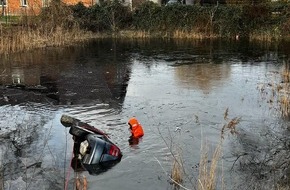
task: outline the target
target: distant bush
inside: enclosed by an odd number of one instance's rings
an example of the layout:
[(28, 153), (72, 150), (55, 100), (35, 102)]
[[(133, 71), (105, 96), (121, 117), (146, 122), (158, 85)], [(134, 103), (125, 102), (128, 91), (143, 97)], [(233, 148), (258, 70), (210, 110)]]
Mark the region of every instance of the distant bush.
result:
[(238, 34), (239, 30), (239, 26), (241, 18), (241, 11), (240, 7), (232, 6), (228, 7), (224, 6), (221, 6), (217, 7), (215, 12), (212, 10), (207, 10), (208, 19), (210, 20), (212, 16), (212, 31), (219, 36), (228, 37)]
[(151, 2), (146, 2), (138, 9), (134, 12), (133, 17), (134, 25), (137, 29), (154, 31), (158, 30), (165, 31), (170, 31), (181, 30), (189, 32), (196, 32), (200, 33), (209, 34), (212, 32), (219, 35), (225, 35), (236, 34), (239, 29), (239, 25), (241, 17), (241, 7), (211, 6), (201, 6), (197, 5), (189, 6), (183, 5), (169, 6), (165, 6), (161, 7)]
[(112, 1), (105, 1), (100, 4), (96, 4), (90, 7), (85, 7), (81, 2), (76, 5), (70, 7), (73, 11), (74, 18), (77, 20), (82, 28), (93, 31), (116, 31), (129, 27), (132, 23), (132, 19), (131, 12), (128, 7), (123, 5), (120, 1), (116, 0)]
[(148, 30), (154, 30), (152, 29), (158, 30), (160, 26), (161, 23), (160, 22), (162, 16), (161, 11), (161, 7), (157, 4), (151, 1), (146, 1), (146, 2), (142, 4), (134, 11), (132, 20), (133, 22), (133, 27), (134, 25), (135, 29)]
[(46, 30), (52, 30), (58, 27), (61, 27), (67, 29), (74, 27), (78, 24), (78, 23), (74, 21), (74, 18), (73, 18), (71, 9), (65, 4), (58, 0), (52, 0), (49, 7), (44, 7), (41, 12), (39, 16), (34, 20), (36, 25)]
[(290, 19), (289, 15), (290, 11), (288, 3), (263, 3), (251, 5), (250, 4), (230, 5), (222, 4), (224, 5), (201, 6), (196, 4), (190, 6), (181, 4), (166, 6), (161, 6), (151, 1), (146, 1), (132, 11), (126, 6), (118, 0), (106, 1), (98, 5), (87, 7), (80, 3), (71, 7), (73, 12), (74, 20), (78, 22), (81, 28), (92, 31), (109, 31), (114, 32), (126, 29), (138, 30), (152, 32), (167, 32), (172, 33), (176, 31), (182, 31), (188, 33), (201, 33), (208, 36), (229, 37), (233, 37), (237, 35), (247, 37), (259, 33), (263, 35), (272, 35), (276, 37), (283, 34), (289, 34), (290, 30)]
[(290, 11), (288, 3), (263, 3), (251, 5), (250, 4), (234, 5), (220, 5), (206, 6), (194, 5), (190, 6), (186, 5), (164, 6), (159, 6), (151, 2), (146, 2), (135, 11), (133, 15), (133, 20), (134, 26), (138, 29), (153, 31), (173, 31), (178, 30), (201, 33), (208, 35), (223, 37), (232, 37), (237, 35), (247, 37), (259, 33), (262, 35), (267, 35), (275, 37), (279, 35), (285, 35), (290, 33)]

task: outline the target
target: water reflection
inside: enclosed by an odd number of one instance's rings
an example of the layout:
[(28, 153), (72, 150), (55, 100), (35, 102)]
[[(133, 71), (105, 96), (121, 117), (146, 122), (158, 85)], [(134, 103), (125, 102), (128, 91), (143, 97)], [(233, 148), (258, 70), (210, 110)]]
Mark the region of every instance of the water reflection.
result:
[(221, 86), (224, 82), (225, 81), (229, 79), (231, 71), (231, 67), (227, 65), (222, 64), (200, 63), (194, 64), (196, 63), (192, 63), (192, 64), (181, 65), (175, 68), (175, 73), (177, 80), (178, 84), (183, 87), (189, 89), (194, 89), (196, 88), (201, 90), (205, 93), (209, 93), (212, 87), (217, 87)]
[[(14, 104), (22, 103), (29, 100), (34, 102), (59, 104), (60, 105), (75, 104), (85, 104), (95, 102), (109, 102), (118, 105), (123, 103), (126, 94), (126, 90), (130, 74), (130, 57), (123, 55), (127, 53), (115, 45), (107, 47), (110, 43), (96, 42), (90, 45), (95, 48), (75, 47), (54, 49), (50, 51), (43, 51), (39, 50), (31, 53), (19, 53), (5, 59), (0, 66), (1, 73), (0, 84), (6, 86), (5, 92), (0, 100), (1, 105), (9, 103)], [(20, 93), (26, 97), (26, 99), (16, 95)]]
[(132, 148), (138, 148), (138, 145), (141, 140), (142, 142), (142, 138), (138, 138), (131, 136), (130, 136), (128, 140), (129, 144)]

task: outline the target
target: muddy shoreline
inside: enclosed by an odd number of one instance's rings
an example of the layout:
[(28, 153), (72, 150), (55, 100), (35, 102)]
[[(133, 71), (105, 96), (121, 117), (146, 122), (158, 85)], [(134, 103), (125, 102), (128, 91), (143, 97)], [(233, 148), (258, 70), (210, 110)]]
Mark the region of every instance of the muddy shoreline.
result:
[(9, 104), (10, 105), (14, 105), (21, 104), (27, 102), (31, 102), (47, 104), (56, 104), (58, 100), (57, 92), (49, 92), (47, 88), (43, 86), (37, 85), (39, 86), (32, 86), (16, 85), (12, 85), (6, 86), (8, 85), (3, 85), (1, 86), (0, 87), (0, 94), (2, 95), (0, 98), (0, 104), (1, 106)]

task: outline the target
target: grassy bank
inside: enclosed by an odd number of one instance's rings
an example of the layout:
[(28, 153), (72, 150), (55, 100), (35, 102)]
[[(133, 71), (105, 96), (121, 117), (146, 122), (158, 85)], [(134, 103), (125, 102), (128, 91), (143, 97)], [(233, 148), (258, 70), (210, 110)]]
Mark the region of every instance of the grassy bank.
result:
[(23, 51), (27, 51), (32, 49), (53, 46), (58, 46), (71, 45), (77, 42), (82, 42), (95, 37), (98, 37), (98, 34), (94, 34), (90, 32), (84, 31), (76, 28), (72, 30), (68, 30), (60, 27), (58, 27), (53, 31), (42, 32), (38, 29), (32, 30), (34, 29), (26, 29), (24, 30), (16, 28), (8, 28), (0, 27), (0, 35), (4, 37), (0, 41), (0, 53), (6, 54), (9, 53)]
[(7, 54), (22, 51), (27, 51), (32, 49), (39, 48), (54, 46), (59, 46), (70, 45), (79, 42), (85, 41), (92, 38), (98, 36), (98, 33), (94, 33), (79, 28), (78, 23), (72, 21), (71, 15), (71, 11), (68, 7), (63, 4), (59, 3), (53, 3), (49, 10), (45, 10), (38, 16), (22, 16), (17, 18), (13, 16), (13, 23), (10, 17), (9, 18), (2, 18), (12, 22), (3, 22), (0, 26), (0, 54)]
[(87, 8), (82, 3), (72, 6), (67, 6), (59, 1), (52, 1), (49, 7), (43, 9), (40, 15), (36, 16), (22, 16), (18, 18), (13, 17), (13, 22), (3, 22), (0, 26), (0, 53), (5, 54), (18, 51), (23, 51), (50, 46), (57, 46), (70, 45), (81, 41), (85, 41), (92, 38), (103, 38), (107, 37), (122, 38), (171, 38), (176, 39), (185, 38), (190, 39), (223, 38), (257, 40), (269, 41), (278, 40), (288, 37), (290, 30), (290, 10), (288, 4), (284, 3), (248, 5), (220, 5), (204, 6), (196, 5), (188, 6), (184, 5), (164, 6), (160, 6), (150, 1), (144, 3), (132, 11), (129, 7), (125, 6), (118, 0), (100, 3)]

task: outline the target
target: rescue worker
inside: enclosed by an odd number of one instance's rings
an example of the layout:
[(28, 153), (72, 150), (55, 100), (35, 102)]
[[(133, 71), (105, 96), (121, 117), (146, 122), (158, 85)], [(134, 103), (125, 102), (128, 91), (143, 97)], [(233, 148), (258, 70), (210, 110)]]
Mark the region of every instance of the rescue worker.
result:
[(132, 117), (128, 122), (130, 132), (131, 132), (133, 138), (139, 138), (143, 136), (144, 134), (144, 133), (143, 129), (141, 125), (135, 117)]

